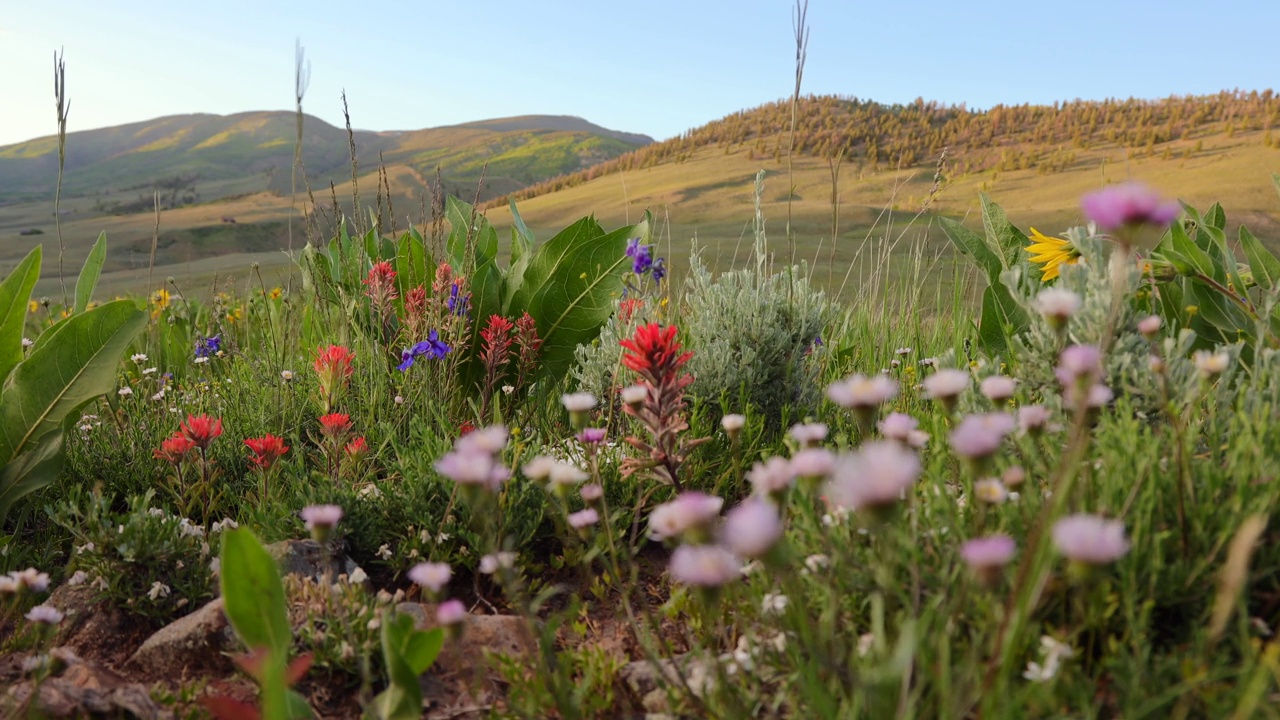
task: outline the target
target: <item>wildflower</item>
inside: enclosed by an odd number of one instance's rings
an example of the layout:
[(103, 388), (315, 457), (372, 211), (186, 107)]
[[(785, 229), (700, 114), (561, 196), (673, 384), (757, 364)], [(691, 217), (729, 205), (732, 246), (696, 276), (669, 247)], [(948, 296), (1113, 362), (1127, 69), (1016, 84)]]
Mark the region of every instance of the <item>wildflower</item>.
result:
[(442, 626), (455, 626), (463, 623), (468, 615), (466, 608), (462, 602), (456, 598), (445, 601), (437, 607), (436, 616), (437, 623)]
[(49, 583), (49, 577), (47, 573), (40, 572), (30, 567), (21, 571), (12, 571), (7, 575), (14, 581), (15, 592), (26, 592), (36, 594), (47, 592)]
[(731, 440), (736, 440), (745, 424), (746, 420), (744, 415), (735, 413), (726, 415), (721, 418), (721, 427)]
[(783, 457), (774, 456), (754, 463), (752, 468), (747, 472), (746, 477), (751, 484), (755, 493), (759, 495), (778, 498), (790, 488), (795, 478), (791, 463)]
[(221, 354), (221, 339), (220, 335), (215, 335), (210, 337), (202, 337), (197, 340), (195, 348), (195, 356), (197, 360), (204, 359)]
[(734, 581), (741, 577), (741, 562), (730, 551), (715, 545), (682, 545), (672, 553), (668, 569), (673, 579), (683, 584), (695, 587), (716, 588)]
[[(668, 272), (665, 263), (665, 258), (659, 257), (654, 261), (650, 273), (655, 283), (661, 282)], [(664, 297), (663, 304), (665, 307), (666, 301)]]
[(598, 503), (603, 498), (603, 489), (601, 485), (593, 483), (584, 485), (580, 488), (579, 493), (583, 501), (591, 505)]
[(153, 582), (151, 587), (147, 594), (150, 599), (154, 601), (170, 595), (171, 591), (170, 587), (158, 581)]
[(753, 497), (745, 500), (727, 513), (721, 531), (721, 539), (725, 546), (740, 558), (760, 558), (767, 554), (782, 537), (783, 527), (778, 511), (773, 504), (757, 497)]
[(132, 396), (134, 393), (133, 389), (127, 386), (125, 386), (118, 389), (117, 393), (119, 397), (126, 398)]
[(158, 369), (157, 367), (149, 367), (151, 368), (146, 368), (142, 371), (142, 375), (147, 376), (145, 375), (150, 375), (156, 373)]
[(550, 474), (552, 469), (557, 462), (554, 458), (544, 455), (538, 455), (533, 458), (523, 466), (522, 471), (525, 476), (531, 480), (538, 481), (546, 479)]
[(952, 448), (959, 456), (979, 462), (983, 461), (996, 453), (1006, 435), (1015, 428), (1015, 419), (1007, 413), (987, 413), (967, 416), (963, 419), (949, 437)]
[(790, 429), (789, 434), (796, 442), (805, 447), (813, 447), (818, 445), (826, 439), (828, 432), (828, 428), (826, 424), (822, 423), (808, 423), (806, 424), (796, 424)]
[(63, 619), (63, 615), (56, 607), (41, 604), (31, 608), (25, 615), (26, 619), (33, 623), (40, 625), (51, 626), (59, 624)]
[(220, 418), (216, 419), (204, 414), (197, 416), (189, 414), (185, 422), (180, 424), (180, 432), (202, 451), (206, 450), (213, 440), (222, 434), (222, 422)]
[(650, 530), (649, 535), (652, 539), (662, 540), (685, 535), (698, 540), (718, 517), (724, 502), (722, 498), (695, 491), (680, 493), (676, 499), (658, 506), (650, 513), (649, 524)]
[(1008, 376), (993, 375), (984, 378), (980, 384), (980, 391), (992, 402), (999, 403), (1007, 400), (1014, 396), (1016, 381)]
[(140, 353), (135, 354), (131, 355), (131, 360), (136, 364), (140, 365), (144, 363), (148, 360), (148, 355)]
[(1074, 657), (1074, 651), (1070, 646), (1060, 642), (1047, 635), (1041, 637), (1041, 649), (1043, 657), (1043, 663), (1029, 662), (1023, 674), (1024, 678), (1033, 682), (1045, 682), (1055, 677), (1061, 665), (1061, 660)]
[(576, 429), (584, 426), (588, 418), (588, 413), (598, 404), (595, 396), (587, 392), (579, 392), (562, 395), (561, 401), (571, 418), (571, 422)]
[(816, 573), (830, 566), (830, 558), (824, 554), (812, 554), (805, 558), (804, 563), (807, 570), (811, 573)]
[(1023, 432), (1029, 435), (1038, 435), (1045, 429), (1051, 417), (1050, 411), (1046, 407), (1039, 405), (1026, 405), (1019, 408), (1017, 414), (1018, 425)]
[(564, 462), (556, 462), (550, 468), (547, 478), (551, 487), (558, 491), (585, 482), (590, 476), (575, 464)]
[(393, 399), (394, 404), (398, 405), (402, 405), (405, 401), (404, 397), (400, 395), (396, 395)]
[(919, 448), (926, 444), (929, 438), (928, 433), (917, 429), (918, 421), (909, 415), (895, 412), (890, 414), (877, 425), (881, 433), (886, 439), (894, 440), (908, 447)]
[(895, 354), (899, 356), (904, 356), (908, 355), (912, 352), (912, 348), (908, 347), (900, 347), (895, 350)]
[(1142, 335), (1148, 340), (1153, 340), (1158, 334), (1162, 325), (1162, 318), (1157, 315), (1152, 315), (1144, 318), (1138, 322), (1137, 328)]
[(863, 408), (875, 408), (890, 400), (898, 394), (898, 383), (883, 375), (877, 375), (870, 377), (856, 374), (850, 377), (832, 384), (827, 389), (827, 395), (834, 403), (843, 407), (856, 409)]
[(494, 574), (500, 569), (510, 569), (514, 567), (516, 559), (516, 553), (504, 551), (493, 554), (487, 554), (482, 557), (479, 564), (479, 571), (483, 574)]
[(509, 433), (505, 425), (495, 424), (476, 431), (473, 427), (470, 432), (466, 432), (455, 442), (455, 449), (460, 452), (468, 453), (475, 452), (494, 454), (502, 451), (509, 439)]
[(1026, 475), (1026, 471), (1020, 466), (1015, 465), (1008, 468), (1001, 474), (1001, 481), (1006, 487), (1011, 488), (1017, 487), (1025, 481)]
[(324, 542), (332, 530), (337, 526), (344, 514), (342, 509), (338, 506), (329, 504), (311, 505), (304, 508), (300, 513), (306, 528), (312, 532), (314, 538), (320, 542)]
[(648, 394), (648, 388), (643, 385), (633, 385), (623, 388), (620, 392), (621, 399), (627, 405), (634, 408), (643, 403)]
[(974, 496), (979, 500), (986, 503), (995, 505), (1004, 503), (1009, 497), (1009, 493), (1007, 489), (999, 479), (993, 478), (988, 478), (979, 480), (974, 483)]
[(1059, 364), (1055, 371), (1060, 382), (1066, 387), (1074, 385), (1087, 385), (1101, 378), (1103, 374), (1101, 351), (1095, 346), (1087, 345), (1073, 345), (1064, 349), (1060, 356)]
[(384, 543), (385, 544), (381, 544), (375, 554), (379, 557), (385, 560), (391, 558), (393, 554), (389, 545)]
[(959, 370), (958, 369), (941, 369), (924, 379), (922, 383), (927, 397), (938, 401), (949, 411), (954, 409), (958, 397), (969, 387), (971, 381), (969, 373)]
[(1230, 356), (1224, 352), (1212, 352), (1204, 350), (1198, 350), (1193, 355), (1193, 362), (1195, 366), (1206, 379), (1211, 379), (1223, 373), (1230, 365)]
[(193, 362), (196, 364), (205, 364), (209, 362), (209, 357), (196, 357)]
[(285, 382), (291, 382), (294, 378), (294, 372), (290, 370), (282, 370), (281, 373), (282, 380)]
[(641, 275), (649, 271), (653, 264), (650, 246), (640, 244), (641, 239), (638, 237), (630, 240), (625, 252), (626, 256), (632, 258), (633, 262), (632, 271), (637, 275)]
[(365, 293), (377, 307), (384, 307), (386, 303), (394, 299), (398, 296), (395, 284), (396, 272), (393, 268), (392, 263), (388, 261), (380, 261), (372, 266), (363, 282), (367, 289)]
[(446, 305), (451, 315), (458, 317), (463, 317), (469, 314), (469, 309), (470, 293), (465, 293), (461, 291), (466, 279), (460, 276), (455, 278), (450, 288), (450, 294), (446, 301)]
[(599, 512), (593, 508), (587, 508), (573, 513), (570, 513), (567, 517), (567, 521), (570, 526), (577, 530), (582, 530), (590, 527), (599, 522)]
[(1078, 263), (1081, 253), (1070, 241), (1061, 238), (1047, 236), (1032, 227), (1030, 242), (1026, 249), (1031, 262), (1041, 265), (1042, 273), (1042, 282), (1048, 282), (1059, 277), (1061, 266), (1065, 264), (1073, 264)]
[(830, 451), (824, 448), (803, 448), (790, 459), (789, 475), (811, 481), (816, 481), (829, 475), (834, 467), (835, 455)]
[(597, 445), (604, 441), (607, 431), (603, 428), (585, 428), (577, 434), (576, 438), (579, 443), (586, 445)]
[(417, 564), (407, 572), (407, 576), (409, 580), (426, 589), (433, 595), (438, 595), (448, 584), (452, 576), (451, 567), (445, 563), (437, 563), (427, 562)]
[(415, 364), (416, 359), (424, 356), (429, 359), (442, 359), (451, 351), (451, 347), (439, 339), (438, 331), (433, 329), (429, 331), (427, 339), (417, 343), (410, 348), (404, 350), (401, 354), (401, 363), (396, 367), (402, 372), (406, 371)]
[(324, 415), (319, 418), (319, 422), (321, 427), (321, 433), (324, 437), (334, 441), (338, 441), (350, 431), (352, 426), (349, 415), (335, 412)]
[(1143, 184), (1135, 182), (1125, 182), (1084, 196), (1080, 202), (1087, 218), (1105, 232), (1112, 233), (1131, 231), (1146, 225), (1162, 228), (1169, 225), (1180, 214), (1180, 205), (1174, 201), (1165, 201), (1153, 190)]
[(434, 466), (437, 472), (461, 485), (479, 487), (496, 492), (509, 476), (509, 471), (494, 459), (492, 455), (481, 453), (462, 453), (456, 451), (445, 454)]
[(332, 401), (338, 391), (343, 387), (354, 372), (353, 363), (355, 356), (347, 347), (338, 345), (330, 345), (326, 348), (318, 348), (313, 367), (318, 377), (322, 393), (328, 402)]
[(22, 337), (21, 344), (24, 349), (32, 347), (34, 345), (34, 341), (26, 337)]
[(856, 453), (844, 454), (837, 458), (831, 477), (826, 486), (826, 494), (832, 505), (849, 510), (868, 510), (875, 512), (888, 507), (899, 501), (920, 475), (922, 466), (919, 458), (896, 442), (873, 441), (864, 444)]
[(1125, 537), (1123, 521), (1106, 519), (1095, 515), (1077, 514), (1059, 519), (1052, 528), (1052, 535), (1055, 545), (1062, 554), (1075, 563), (1093, 566), (1109, 564), (1125, 554), (1131, 546)]
[(969, 540), (960, 549), (961, 558), (984, 585), (993, 585), (999, 577), (999, 571), (1011, 561), (1016, 551), (1016, 543), (1010, 536), (1003, 534), (997, 534)]
[(365, 458), (369, 450), (366, 439), (362, 436), (355, 438), (346, 444), (344, 450), (344, 454), (351, 463), (358, 463)]
[(289, 450), (289, 446), (284, 445), (283, 438), (268, 434), (258, 438), (248, 438), (243, 443), (255, 454), (249, 460), (265, 471), (270, 469), (277, 459), (281, 457)]
[(788, 596), (778, 593), (766, 593), (762, 599), (762, 612), (767, 615), (779, 615), (784, 612), (788, 604)]

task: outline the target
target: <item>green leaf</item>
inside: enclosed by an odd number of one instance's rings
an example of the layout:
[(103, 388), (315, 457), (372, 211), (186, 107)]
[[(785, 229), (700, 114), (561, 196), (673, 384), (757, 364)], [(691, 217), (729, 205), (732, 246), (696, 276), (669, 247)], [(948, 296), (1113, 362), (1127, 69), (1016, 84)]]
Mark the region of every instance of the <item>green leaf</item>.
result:
[(283, 585), (276, 562), (248, 528), (241, 528), (222, 533), (220, 585), (224, 602), (224, 611), (238, 637), (249, 648), (266, 648), (282, 665), (292, 642), (291, 629), (287, 615)]
[(115, 386), (117, 365), (129, 344), (146, 323), (146, 315), (128, 299), (109, 303), (61, 322), (35, 345), (26, 359), (15, 368), (0, 397), (0, 462), (6, 462), (29, 449), (43, 436), (59, 429), (64, 419), (92, 400), (111, 391)]
[(86, 259), (76, 283), (75, 289), (74, 314), (83, 313), (87, 308), (105, 262), (106, 256), (106, 232), (102, 231)]
[(1017, 265), (1028, 243), (1026, 235), (1009, 221), (1003, 209), (984, 193), (980, 193), (983, 221), (989, 243), (993, 242), (998, 250), (1003, 270)]
[(1259, 286), (1266, 290), (1273, 288), (1280, 279), (1280, 260), (1268, 250), (1261, 243), (1243, 224), (1239, 229), (1239, 240), (1247, 258), (1255, 281)]
[(383, 623), (380, 633), (384, 660), (389, 678), (388, 688), (375, 699), (374, 705), (377, 716), (386, 720), (407, 720), (419, 718), (422, 712), (422, 698), (418, 678), (420, 674), (415, 671), (405, 653), (406, 648), (415, 633), (413, 619), (406, 614), (397, 614)]
[(22, 497), (55, 482), (61, 472), (64, 462), (64, 432), (60, 430), (46, 435), (31, 449), (21, 454), (0, 468), (0, 523), (2, 523), (14, 503)]
[(1206, 212), (1203, 217), (1203, 226), (1211, 227), (1224, 231), (1226, 224), (1225, 212), (1219, 203), (1214, 203)]
[(960, 253), (971, 259), (975, 264), (987, 274), (989, 280), (993, 283), (997, 281), (1002, 268), (1000, 260), (985, 242), (983, 238), (962, 224), (950, 218), (942, 217), (938, 219), (943, 231), (952, 242)]
[(444, 628), (435, 628), (429, 631), (414, 631), (403, 649), (404, 658), (416, 675), (421, 675), (433, 665), (443, 648), (445, 637)]
[(413, 288), (424, 285), (428, 282), (428, 262), (425, 244), (425, 240), (415, 227), (402, 234), (396, 252), (396, 267), (400, 293), (403, 297)]
[(42, 248), (38, 244), (0, 284), (0, 386), (2, 386), (12, 370), (23, 358), (22, 341), (31, 293), (39, 277), (41, 265)]
[(446, 217), (452, 227), (447, 242), (447, 250), (454, 264), (456, 272), (467, 272), (469, 254), (477, 267), (483, 265), (485, 261), (495, 259), (497, 252), (497, 233), (485, 217), (468, 204), (451, 195), (447, 200)]
[(625, 252), (628, 239), (637, 236), (648, 238), (649, 226), (647, 219), (635, 226), (624, 227), (607, 234), (596, 234), (599, 228), (593, 218), (586, 218), (571, 226), (538, 248), (525, 273), (522, 288), (511, 300), (510, 310), (513, 316), (527, 310), (537, 321), (539, 334), (543, 341), (541, 356), (543, 372), (554, 378), (560, 377), (571, 366), (576, 346), (592, 341), (612, 313), (623, 288), (622, 276), (630, 261)]

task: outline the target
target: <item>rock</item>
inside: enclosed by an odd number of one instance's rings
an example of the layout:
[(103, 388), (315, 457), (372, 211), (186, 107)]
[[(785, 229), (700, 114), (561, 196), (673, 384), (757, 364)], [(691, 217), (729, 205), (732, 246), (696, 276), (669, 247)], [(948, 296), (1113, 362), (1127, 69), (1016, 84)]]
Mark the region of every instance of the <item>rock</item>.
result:
[(164, 710), (151, 699), (149, 689), (141, 684), (128, 682), (117, 674), (92, 663), (75, 661), (59, 676), (47, 679), (39, 685), (38, 696), (33, 698), (33, 684), (29, 681), (21, 683), (9, 692), (10, 699), (15, 710), (25, 704), (34, 709), (40, 717), (71, 717), (110, 716), (135, 717), (141, 720), (168, 720), (173, 717), (171, 712)]
[(125, 660), (156, 628), (149, 619), (130, 616), (124, 609), (94, 602), (94, 589), (84, 585), (72, 586), (64, 585), (57, 588), (46, 601), (64, 614), (64, 619), (59, 625), (55, 643), (70, 647), (83, 658), (115, 667)]
[[(679, 683), (679, 674), (683, 676), (694, 694), (700, 697), (715, 683), (713, 674), (704, 661), (684, 654), (672, 659), (664, 659), (655, 664), (647, 660), (633, 661), (622, 667), (618, 674), (618, 678), (627, 694), (648, 713), (672, 713), (666, 686)], [(659, 681), (659, 667), (664, 681)], [(677, 695), (683, 693), (682, 689), (677, 691)]]
[[(325, 576), (325, 554), (321, 544), (313, 540), (286, 540), (267, 545), (266, 549), (279, 563), (282, 574), (292, 574), (320, 580)], [(330, 580), (336, 581), (339, 575), (344, 574), (350, 576), (361, 568), (338, 549), (334, 549), (331, 545), (329, 555)]]
[(222, 651), (227, 645), (229, 623), (223, 611), (223, 598), (217, 598), (196, 611), (165, 626), (145, 640), (142, 645), (126, 662), (126, 668), (150, 674), (177, 677), (190, 677), (196, 674), (223, 673), (229, 672), (234, 668)]
[[(435, 667), (445, 673), (464, 672), (483, 664), (485, 651), (500, 653), (516, 657), (531, 657), (537, 653), (537, 643), (527, 627), (523, 618), (511, 615), (468, 615), (460, 638), (447, 640)], [(405, 601), (396, 606), (397, 611), (413, 616), (418, 629), (430, 629), (437, 626), (434, 607)]]

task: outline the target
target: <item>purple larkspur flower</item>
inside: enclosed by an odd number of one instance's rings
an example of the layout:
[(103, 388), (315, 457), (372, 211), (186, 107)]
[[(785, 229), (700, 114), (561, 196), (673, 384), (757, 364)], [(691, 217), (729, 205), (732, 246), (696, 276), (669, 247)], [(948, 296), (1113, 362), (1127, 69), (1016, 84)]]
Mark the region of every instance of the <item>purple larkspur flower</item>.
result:
[(625, 252), (628, 257), (632, 258), (633, 262), (633, 272), (639, 276), (649, 271), (654, 264), (651, 252), (651, 246), (645, 245), (641, 245), (639, 237), (630, 239)]
[(216, 335), (209, 337), (202, 337), (197, 340), (195, 347), (195, 358), (203, 358), (213, 356), (221, 351), (221, 339), (220, 335)]
[(401, 362), (396, 368), (402, 371), (406, 371), (413, 366), (417, 358), (424, 357), (431, 359), (442, 359), (451, 351), (451, 347), (440, 339), (438, 331), (433, 329), (428, 334), (428, 338), (401, 352)]
[(451, 314), (458, 317), (463, 317), (469, 313), (469, 309), (470, 293), (462, 294), (459, 285), (455, 284), (451, 286), (449, 298), (445, 302)]
[(651, 274), (655, 282), (661, 282), (663, 278), (667, 275), (667, 271), (665, 258), (659, 257), (654, 262), (651, 268)]

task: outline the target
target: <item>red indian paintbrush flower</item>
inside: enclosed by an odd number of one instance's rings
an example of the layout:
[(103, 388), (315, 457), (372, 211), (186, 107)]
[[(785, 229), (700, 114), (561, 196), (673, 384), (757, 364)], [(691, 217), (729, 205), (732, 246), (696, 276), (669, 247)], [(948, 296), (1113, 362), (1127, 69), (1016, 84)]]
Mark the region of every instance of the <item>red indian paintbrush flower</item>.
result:
[(355, 370), (352, 365), (355, 355), (347, 347), (338, 345), (331, 345), (326, 348), (318, 349), (314, 367), (319, 377), (323, 391), (327, 394), (334, 388), (351, 376)]
[(321, 431), (324, 436), (331, 439), (339, 439), (343, 436), (351, 429), (351, 425), (349, 415), (342, 413), (331, 413), (318, 418), (321, 425)]
[(395, 278), (397, 274), (390, 261), (381, 261), (372, 266), (362, 284), (367, 286), (366, 295), (378, 302), (394, 299), (398, 296), (395, 285)]
[(677, 330), (675, 326), (664, 328), (656, 322), (638, 327), (632, 338), (620, 342), (621, 346), (631, 352), (622, 356), (623, 364), (651, 382), (664, 377), (673, 377), (692, 356), (692, 352), (679, 353), (681, 346), (675, 339)]
[(365, 438), (361, 436), (355, 438), (345, 445), (344, 453), (351, 462), (360, 462), (367, 454), (369, 449)]
[(196, 445), (193, 441), (181, 433), (176, 433), (161, 443), (161, 447), (153, 450), (153, 457), (164, 460), (176, 466), (185, 460), (189, 453)]
[(202, 451), (207, 449), (212, 440), (222, 434), (222, 422), (220, 418), (216, 419), (204, 414), (197, 416), (189, 414), (185, 422), (179, 425), (182, 434), (193, 443), (195, 447), (199, 447)]
[(244, 443), (255, 454), (249, 460), (264, 470), (268, 470), (275, 462), (289, 450), (289, 446), (285, 445), (283, 439), (274, 435), (268, 434), (258, 438), (245, 439)]
[(624, 412), (633, 416), (649, 431), (651, 437), (647, 442), (636, 437), (626, 437), (627, 443), (649, 456), (645, 458), (627, 458), (621, 468), (625, 477), (645, 469), (662, 482), (682, 488), (676, 474), (691, 449), (710, 438), (686, 439), (681, 434), (689, 427), (682, 417), (685, 409), (684, 389), (695, 380), (690, 374), (682, 372), (683, 367), (692, 356), (691, 352), (681, 353), (681, 346), (676, 340), (677, 328), (673, 326), (665, 328), (655, 322), (639, 327), (631, 338), (621, 341), (621, 346), (631, 352), (623, 354), (622, 361), (627, 368), (635, 371), (648, 391), (638, 404), (624, 406)]

